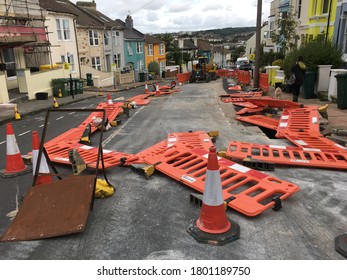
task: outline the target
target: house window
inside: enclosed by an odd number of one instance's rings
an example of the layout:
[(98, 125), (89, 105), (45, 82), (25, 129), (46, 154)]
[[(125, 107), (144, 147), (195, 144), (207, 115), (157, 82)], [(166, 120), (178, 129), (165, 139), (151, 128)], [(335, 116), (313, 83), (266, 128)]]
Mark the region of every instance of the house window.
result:
[(148, 47), (148, 56), (153, 56), (153, 44), (149, 44)]
[(317, 0), (313, 0), (312, 5), (313, 5), (312, 9), (313, 7), (312, 12), (313, 10), (313, 15), (317, 15)]
[(99, 31), (93, 30), (89, 30), (89, 40), (90, 46), (97, 46), (99, 45), (98, 32)]
[(110, 45), (110, 41), (109, 38), (110, 40), (110, 35), (108, 31), (105, 31), (104, 34), (104, 44), (106, 45)]
[(298, 13), (297, 14), (299, 19), (301, 16), (301, 12), (302, 4), (302, 0), (299, 0), (298, 3)]
[(120, 45), (119, 42), (120, 44), (120, 40), (119, 36), (120, 38), (120, 34), (117, 30), (115, 33), (114, 31), (112, 35), (113, 37), (113, 43), (115, 46)]
[(159, 55), (164, 55), (165, 53), (165, 45), (164, 44), (160, 44), (159, 47)]
[(117, 54), (115, 55), (114, 56), (114, 62), (117, 66), (117, 68), (121, 68), (121, 54)]
[(92, 67), (96, 69), (97, 70), (101, 71), (101, 64), (100, 57), (92, 57)]
[(344, 44), (345, 46), (344, 53), (347, 53), (347, 25), (345, 20), (346, 27), (345, 28), (345, 34), (344, 39), (345, 43)]
[(74, 56), (71, 54), (67, 54), (67, 62), (70, 64), (71, 68), (70, 67), (71, 71), (73, 71), (75, 70), (74, 60)]
[(8, 77), (12, 77), (16, 76), (16, 65), (14, 52), (12, 48), (4, 48), (3, 51), (4, 60), (6, 67), (7, 78)]
[(69, 20), (65, 19), (56, 19), (57, 31), (58, 36), (58, 40), (70, 40), (70, 33)]
[(136, 52), (139, 53), (143, 53), (143, 49), (142, 42), (137, 42), (136, 45)]
[(71, 68), (70, 67), (71, 71), (74, 71), (75, 69), (74, 60), (74, 56), (72, 54), (68, 53), (65, 55), (61, 55), (61, 62), (64, 62), (62, 63), (66, 62), (70, 64)]
[(128, 42), (127, 45), (128, 54), (129, 56), (133, 55), (133, 53), (130, 42)]
[(329, 5), (329, 0), (323, 0), (322, 6), (323, 4), (322, 8), (322, 12), (323, 14), (327, 14), (328, 13)]

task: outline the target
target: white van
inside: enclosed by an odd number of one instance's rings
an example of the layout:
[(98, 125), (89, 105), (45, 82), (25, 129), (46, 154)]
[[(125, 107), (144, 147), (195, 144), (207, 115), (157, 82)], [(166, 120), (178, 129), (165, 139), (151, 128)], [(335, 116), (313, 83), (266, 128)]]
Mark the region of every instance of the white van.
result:
[(248, 58), (246, 57), (239, 57), (238, 59), (237, 57), (236, 63), (236, 67), (239, 68), (241, 64), (248, 64), (250, 63)]

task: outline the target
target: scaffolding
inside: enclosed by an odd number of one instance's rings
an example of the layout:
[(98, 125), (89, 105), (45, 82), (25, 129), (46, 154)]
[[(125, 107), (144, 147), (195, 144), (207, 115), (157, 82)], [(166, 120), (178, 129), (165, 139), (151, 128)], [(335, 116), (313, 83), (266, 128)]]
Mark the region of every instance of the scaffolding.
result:
[(45, 16), (44, 11), (40, 5), (39, 0), (0, 0), (0, 49), (9, 48), (22, 48), (26, 65), (27, 68), (38, 69), (39, 65), (51, 63), (50, 60), (50, 45), (45, 24)]

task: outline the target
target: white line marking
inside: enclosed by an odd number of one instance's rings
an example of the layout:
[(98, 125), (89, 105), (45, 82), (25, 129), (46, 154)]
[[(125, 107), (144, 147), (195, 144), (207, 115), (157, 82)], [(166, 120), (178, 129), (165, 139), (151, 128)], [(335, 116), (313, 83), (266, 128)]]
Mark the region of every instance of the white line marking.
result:
[(59, 120), (65, 117), (63, 116), (56, 118), (56, 120)]
[(2, 141), (4, 142), (0, 142), (0, 145), (6, 143), (6, 141)]
[(103, 146), (109, 143), (114, 137), (118, 135), (125, 126), (140, 112), (145, 106), (141, 107), (139, 107), (136, 111), (126, 122), (120, 129), (111, 134), (108, 138), (104, 140), (102, 144)]
[(43, 124), (38, 127), (43, 127), (45, 125)]
[(76, 112), (70, 112), (69, 115), (71, 115), (75, 113)]
[(26, 131), (18, 135), (19, 136), (21, 136), (31, 132), (31, 130), (27, 130), (29, 131)]

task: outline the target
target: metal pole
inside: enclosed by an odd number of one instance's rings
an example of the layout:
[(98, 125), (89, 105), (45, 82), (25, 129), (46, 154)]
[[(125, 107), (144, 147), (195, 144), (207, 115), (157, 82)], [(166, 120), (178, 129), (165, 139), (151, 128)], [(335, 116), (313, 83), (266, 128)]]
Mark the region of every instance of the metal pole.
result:
[(111, 34), (112, 50), (112, 62), (111, 69), (113, 73), (113, 88), (116, 89), (116, 78), (114, 69), (112, 69), (112, 65), (115, 63), (114, 58), (115, 55), (114, 50), (114, 46), (115, 42), (114, 37), (114, 28), (118, 28), (115, 26), (114, 25), (111, 29)]
[(256, 32), (256, 48), (255, 53), (256, 51), (255, 63), (254, 80), (254, 87), (257, 88), (259, 87), (259, 76), (260, 60), (261, 36), (261, 26), (262, 6), (262, 0), (258, 0), (257, 3), (257, 13)]

